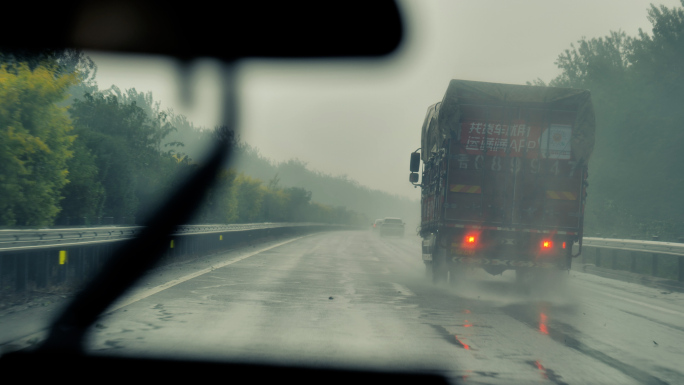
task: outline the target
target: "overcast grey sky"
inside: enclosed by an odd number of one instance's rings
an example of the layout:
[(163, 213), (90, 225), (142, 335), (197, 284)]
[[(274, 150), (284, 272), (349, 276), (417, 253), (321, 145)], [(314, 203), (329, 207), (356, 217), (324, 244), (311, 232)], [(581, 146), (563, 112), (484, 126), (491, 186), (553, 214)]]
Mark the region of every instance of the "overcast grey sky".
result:
[[(407, 39), (398, 53), (391, 58), (373, 62), (355, 61), (305, 63), (294, 61), (245, 61), (238, 66), (240, 106), (240, 134), (246, 142), (259, 148), (262, 154), (276, 161), (298, 158), (308, 163), (310, 168), (335, 175), (345, 174), (366, 186), (418, 199), (420, 192), (408, 183), (409, 153), (420, 146), (420, 129), (427, 107), (441, 99), (450, 79), (460, 79), (523, 84), (538, 77), (547, 81), (559, 74), (554, 62), (560, 53), (579, 39), (605, 36), (612, 30), (621, 30), (634, 37), (640, 28), (651, 32), (647, 16), (650, 1), (636, 0), (528, 0), (418, 1), (401, 1), (407, 24)], [(97, 81), (102, 90), (114, 84), (123, 89), (134, 87), (139, 91), (151, 91), (162, 106), (185, 114), (197, 125), (211, 127), (218, 123), (218, 66), (211, 62), (198, 63), (194, 69), (196, 100), (191, 109), (180, 104), (173, 63), (162, 59), (119, 57), (91, 54), (98, 67)], [(665, 0), (655, 3), (681, 7), (679, 0)]]

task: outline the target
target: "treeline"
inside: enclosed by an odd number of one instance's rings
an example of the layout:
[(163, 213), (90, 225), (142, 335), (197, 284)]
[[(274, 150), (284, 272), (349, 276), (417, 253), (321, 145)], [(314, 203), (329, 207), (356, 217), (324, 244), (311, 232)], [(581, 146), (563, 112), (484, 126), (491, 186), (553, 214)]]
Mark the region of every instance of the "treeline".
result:
[[(402, 218), (407, 224), (407, 234), (416, 234), (415, 230), (420, 223), (420, 203), (418, 199), (411, 199), (386, 192), (369, 188), (344, 175), (336, 176), (310, 169), (307, 163), (298, 159), (292, 159), (282, 162), (273, 162), (263, 156), (255, 149), (245, 145), (239, 153), (236, 159), (236, 168), (251, 175), (264, 179), (276, 176), (285, 184), (291, 186), (301, 186), (311, 191), (322, 203), (331, 204), (337, 203), (364, 214), (369, 218), (368, 225), (377, 218), (392, 217)], [(415, 196), (419, 196), (418, 190)]]
[[(90, 225), (95, 224), (140, 224), (198, 164), (183, 152), (184, 142), (168, 139), (170, 134), (192, 125), (184, 116), (161, 110), (159, 102), (154, 101), (151, 93), (141, 93), (132, 88), (123, 92), (117, 88), (99, 91), (95, 79), (97, 69), (94, 63), (81, 52), (70, 50), (27, 56), (14, 53), (0, 53), (0, 200), (0, 226)], [(350, 224), (364, 223), (369, 220), (341, 206), (325, 205), (313, 202), (311, 192), (298, 187), (281, 187), (276, 177), (267, 183), (227, 168), (222, 173), (205, 204), (195, 218), (196, 222), (217, 223), (279, 221), (306, 221)], [(202, 135), (210, 135), (212, 130), (205, 130)]]
[[(265, 181), (277, 180), (278, 184), (289, 188), (300, 187), (312, 192), (318, 202), (332, 206), (341, 205), (364, 215), (367, 226), (377, 218), (392, 217), (399, 217), (405, 220), (409, 231), (413, 231), (420, 223), (420, 204), (418, 199), (410, 199), (378, 190), (374, 190), (364, 186), (346, 176), (335, 176), (310, 169), (307, 163), (298, 159), (276, 162), (261, 154), (258, 149), (240, 141), (236, 147), (234, 159), (231, 166), (240, 172)], [(186, 146), (182, 149), (192, 158), (199, 158), (206, 152), (211, 136), (211, 131), (192, 125), (189, 121), (180, 120), (174, 123), (178, 129), (166, 138), (166, 142), (182, 141)]]
[(222, 171), (217, 184), (211, 191), (206, 203), (200, 211), (194, 221), (200, 223), (303, 222), (333, 223), (359, 225), (365, 224), (368, 220), (365, 216), (349, 210), (342, 206), (333, 206), (312, 202), (312, 193), (303, 188), (293, 187), (285, 188), (279, 186), (277, 178), (273, 178), (266, 184), (260, 180), (251, 177), (243, 173), (236, 174), (233, 169)]
[[(647, 16), (653, 27), (650, 34), (640, 30), (638, 36), (628, 36), (623, 32), (612, 32), (603, 38), (583, 39), (561, 54), (555, 62), (562, 73), (550, 82), (550, 86), (581, 88), (591, 90), (596, 113), (597, 128), (596, 145), (589, 166), (589, 192), (585, 223), (587, 235), (628, 237), (634, 235), (643, 238), (658, 234), (662, 240), (674, 240), (684, 235), (684, 155), (683, 146), (684, 96), (684, 9), (680, 7), (650, 6)], [(532, 84), (545, 85), (543, 81), (537, 80)]]

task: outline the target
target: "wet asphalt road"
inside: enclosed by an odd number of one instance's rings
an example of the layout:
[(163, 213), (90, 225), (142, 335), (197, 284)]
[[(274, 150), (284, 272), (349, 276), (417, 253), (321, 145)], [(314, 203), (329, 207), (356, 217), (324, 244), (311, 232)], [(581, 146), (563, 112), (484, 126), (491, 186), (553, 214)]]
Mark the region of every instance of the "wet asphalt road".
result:
[(332, 232), (307, 236), (292, 241), (274, 241), (193, 262), (159, 269), (121, 301), (95, 326), (89, 345), (91, 350), (100, 354), (152, 356), (345, 367), (437, 371), (463, 383), (522, 383), (583, 384), (684, 383), (684, 294), (672, 293), (573, 271), (528, 288), (515, 285), (513, 272), (494, 277), (476, 269), (458, 286), (435, 286), (425, 278), (418, 238), (380, 238), (371, 232)]

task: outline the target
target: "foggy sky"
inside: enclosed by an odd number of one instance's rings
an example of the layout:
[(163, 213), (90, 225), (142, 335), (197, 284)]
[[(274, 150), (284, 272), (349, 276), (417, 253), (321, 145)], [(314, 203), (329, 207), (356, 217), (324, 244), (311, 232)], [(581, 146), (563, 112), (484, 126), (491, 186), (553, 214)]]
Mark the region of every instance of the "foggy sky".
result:
[[(372, 61), (245, 61), (237, 66), (240, 102), (239, 111), (240, 136), (248, 143), (259, 148), (262, 154), (276, 161), (298, 158), (308, 163), (310, 168), (335, 175), (345, 174), (366, 186), (418, 199), (420, 192), (408, 183), (409, 153), (420, 147), (420, 129), (427, 107), (441, 99), (450, 79), (460, 79), (521, 84), (537, 78), (548, 81), (559, 73), (554, 63), (558, 55), (579, 39), (605, 36), (612, 30), (621, 30), (634, 37), (640, 27), (650, 33), (650, 23), (646, 19), (649, 1), (633, 0), (590, 1), (586, 0), (558, 1), (539, 0), (519, 1), (502, 0), (444, 1), (401, 1), (407, 24), (407, 38), (398, 53), (387, 59)], [(178, 96), (175, 68), (172, 62), (156, 58), (120, 57), (91, 53), (98, 67), (97, 80), (101, 90), (114, 84), (122, 89), (134, 87), (139, 91), (151, 91), (162, 106), (184, 114), (197, 125), (211, 127), (219, 123), (217, 78), (219, 69), (216, 63), (205, 61), (196, 65), (193, 72), (195, 102), (192, 108), (183, 106)], [(678, 0), (658, 2), (669, 7), (682, 5)]]

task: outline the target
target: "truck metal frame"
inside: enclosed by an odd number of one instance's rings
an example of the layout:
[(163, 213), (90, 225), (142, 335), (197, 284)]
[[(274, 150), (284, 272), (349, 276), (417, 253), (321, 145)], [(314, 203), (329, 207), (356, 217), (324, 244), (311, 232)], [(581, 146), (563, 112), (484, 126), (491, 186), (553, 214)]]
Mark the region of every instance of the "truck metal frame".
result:
[[(540, 268), (569, 269), (571, 264), (573, 244), (582, 240), (588, 157), (593, 147), (594, 116), (588, 91), (558, 88), (506, 85), (454, 80), (450, 84), (443, 101), (430, 107), (425, 119), (420, 157), (423, 161), (420, 234), (423, 238), (423, 257), (428, 273), (438, 280), (456, 276), (465, 265), (482, 267), (491, 274), (499, 274), (512, 268), (522, 277), (532, 270)], [(418, 171), (412, 157), (412, 172)], [(411, 182), (417, 180), (417, 175), (412, 173)]]

